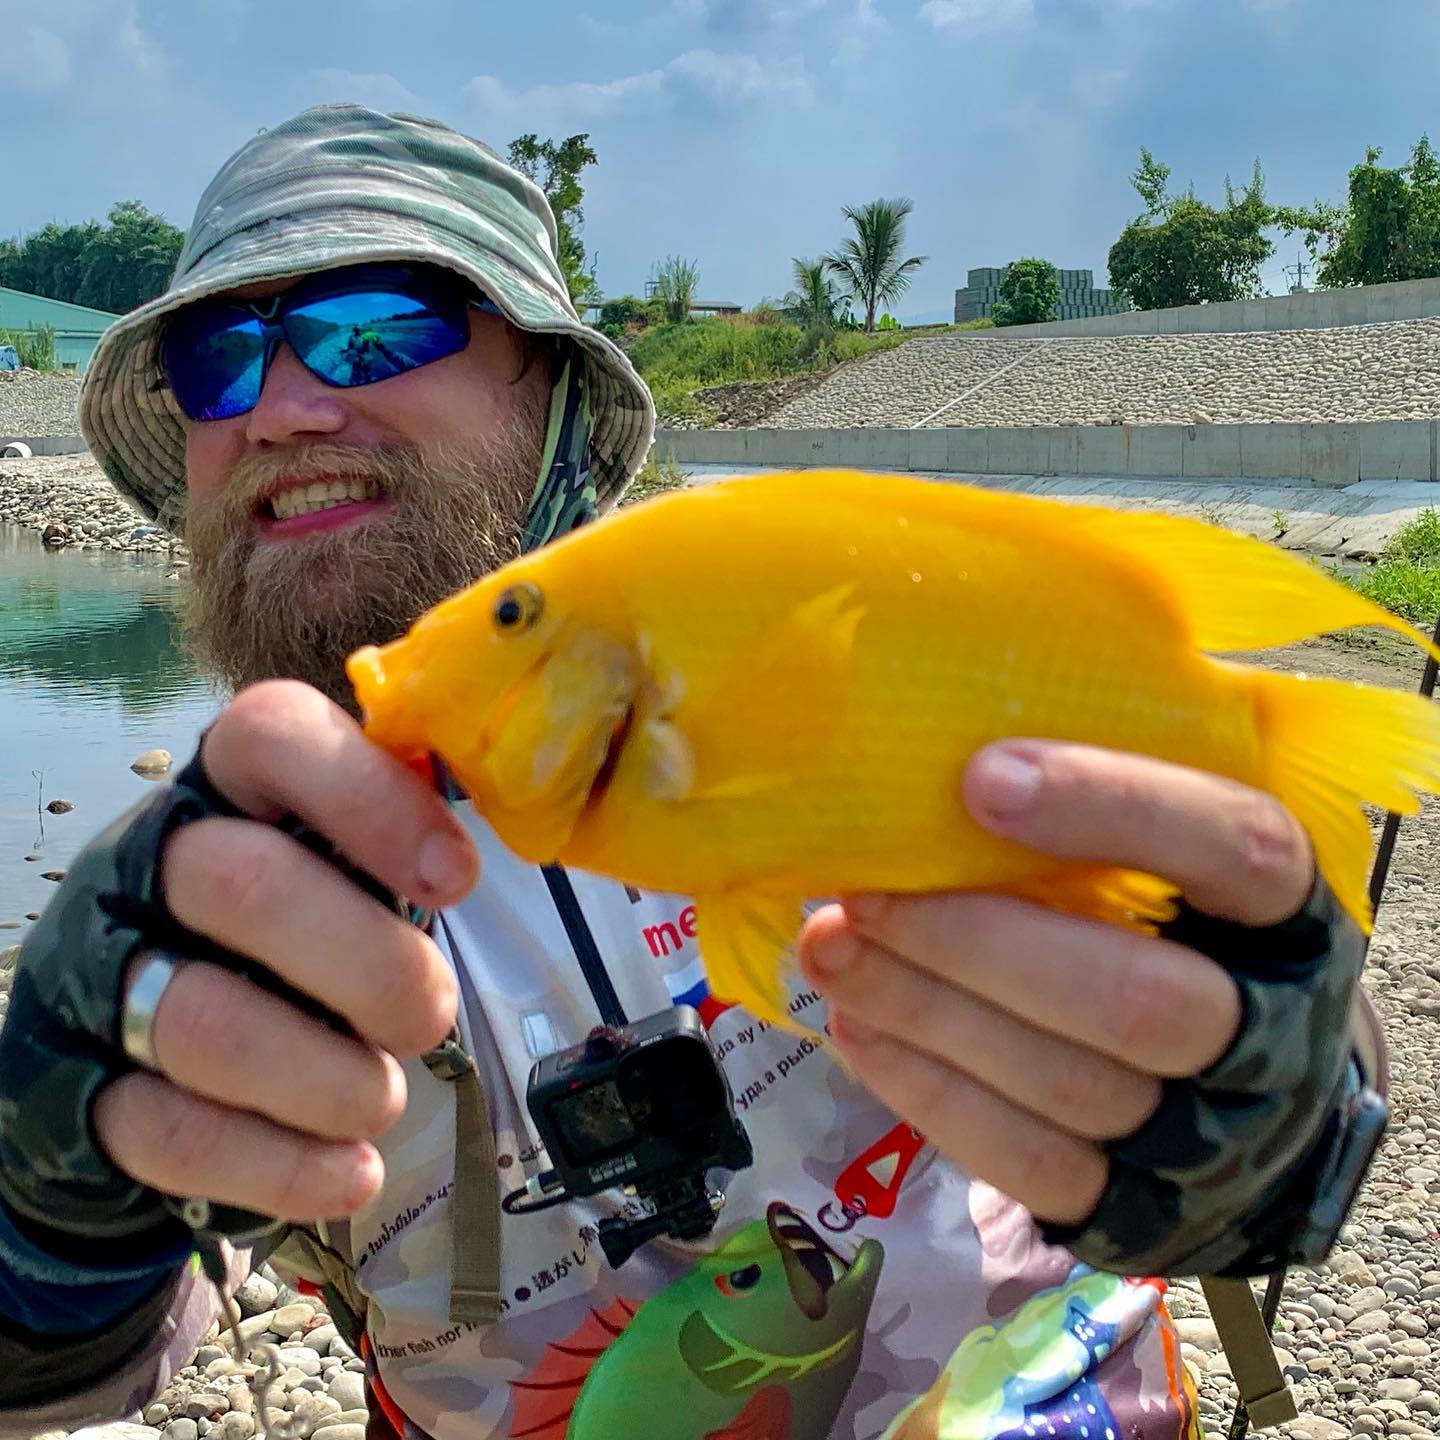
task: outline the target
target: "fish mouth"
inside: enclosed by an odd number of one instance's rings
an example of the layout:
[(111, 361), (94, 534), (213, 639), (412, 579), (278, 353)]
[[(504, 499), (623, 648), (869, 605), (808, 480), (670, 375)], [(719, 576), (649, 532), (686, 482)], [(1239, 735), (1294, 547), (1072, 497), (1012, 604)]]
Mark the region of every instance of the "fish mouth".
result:
[(827, 1314), (830, 1291), (850, 1273), (853, 1264), (843, 1257), (792, 1207), (777, 1201), (767, 1207), (766, 1222), (772, 1242), (780, 1256), (792, 1297), (798, 1309), (810, 1320), (817, 1321)]

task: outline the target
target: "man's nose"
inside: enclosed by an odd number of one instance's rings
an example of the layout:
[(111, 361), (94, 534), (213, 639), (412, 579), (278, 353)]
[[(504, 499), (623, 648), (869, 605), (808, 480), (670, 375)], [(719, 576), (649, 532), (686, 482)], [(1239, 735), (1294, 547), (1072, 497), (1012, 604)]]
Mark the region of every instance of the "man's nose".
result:
[(252, 445), (283, 444), (308, 435), (332, 436), (344, 429), (350, 415), (342, 398), (344, 392), (324, 384), (302, 364), (288, 345), (282, 342), (271, 360), (258, 402), (247, 418), (246, 438)]

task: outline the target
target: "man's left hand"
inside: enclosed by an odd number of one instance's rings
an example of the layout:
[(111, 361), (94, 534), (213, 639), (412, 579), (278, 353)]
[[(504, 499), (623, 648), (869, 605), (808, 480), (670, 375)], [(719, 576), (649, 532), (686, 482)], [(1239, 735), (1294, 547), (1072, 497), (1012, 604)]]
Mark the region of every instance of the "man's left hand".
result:
[[(804, 974), (830, 1001), (832, 1037), (855, 1075), (968, 1174), (984, 1179), (1051, 1224), (1076, 1225), (1092, 1213), (1106, 1186), (1109, 1164), (1100, 1143), (1134, 1133), (1159, 1106), (1162, 1079), (1201, 1075), (1229, 1049), (1241, 1020), (1240, 991), (1221, 965), (1181, 945), (993, 892), (947, 892), (927, 895), (858, 895), (814, 914), (802, 935), (800, 954)], [(990, 832), (1051, 855), (1109, 863), (1171, 879), (1195, 910), (1251, 926), (1277, 925), (1300, 910), (1314, 882), (1313, 852), (1298, 822), (1271, 796), (1223, 778), (1142, 756), (1068, 743), (1022, 740), (988, 745), (967, 766), (964, 794), (971, 815)]]

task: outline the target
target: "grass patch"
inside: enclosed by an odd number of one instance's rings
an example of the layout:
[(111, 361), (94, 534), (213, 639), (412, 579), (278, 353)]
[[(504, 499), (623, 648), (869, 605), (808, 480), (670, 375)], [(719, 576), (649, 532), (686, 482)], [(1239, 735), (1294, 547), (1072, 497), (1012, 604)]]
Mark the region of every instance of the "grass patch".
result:
[(705, 419), (708, 412), (694, 397), (694, 390), (727, 383), (763, 381), (816, 371), (904, 343), (909, 336), (892, 331), (868, 335), (854, 331), (835, 331), (817, 345), (802, 327), (781, 321), (719, 316), (677, 324), (657, 326), (641, 334), (629, 348), (630, 358), (651, 389), (661, 416)]
[(0, 345), (12, 345), (17, 352), (21, 366), (34, 370), (53, 373), (60, 371), (56, 351), (56, 333), (53, 327), (41, 326), (24, 330), (14, 329), (0, 329)]
[(657, 459), (657, 452), (653, 447), (644, 465), (632, 481), (620, 503), (624, 506), (642, 501), (669, 490), (683, 487), (687, 483), (685, 474), (671, 453)]
[(1398, 530), (1381, 553), (1381, 558), (1373, 567), (1358, 573), (1344, 573), (1332, 567), (1330, 573), (1369, 599), (1416, 625), (1430, 628), (1440, 612), (1440, 513), (1432, 507), (1424, 510)]

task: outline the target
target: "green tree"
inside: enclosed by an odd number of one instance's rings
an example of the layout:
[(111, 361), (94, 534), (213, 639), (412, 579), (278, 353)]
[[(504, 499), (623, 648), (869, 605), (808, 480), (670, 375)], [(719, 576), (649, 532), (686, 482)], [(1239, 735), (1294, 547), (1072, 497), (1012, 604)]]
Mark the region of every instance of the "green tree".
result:
[(841, 308), (851, 297), (836, 287), (827, 275), (827, 264), (824, 258), (810, 260), (797, 257), (792, 260), (794, 287), (784, 299), (782, 312), (784, 317), (801, 326), (806, 332), (808, 349), (813, 353), (819, 349), (840, 324)]
[(1350, 170), (1347, 203), (1338, 207), (1319, 202), (1311, 208), (1278, 208), (1275, 220), (1289, 234), (1300, 232), (1317, 263), (1317, 279), (1323, 287), (1341, 287), (1401, 281), (1440, 275), (1440, 164), (1427, 134), (1413, 148), (1409, 162), (1396, 168), (1380, 166), (1381, 149), (1370, 146), (1363, 162)]
[(843, 241), (837, 252), (824, 258), (828, 270), (839, 277), (851, 296), (865, 308), (864, 329), (873, 332), (878, 307), (898, 297), (909, 286), (914, 271), (925, 262), (926, 256), (899, 258), (905, 247), (905, 221), (915, 208), (908, 198), (890, 200), (878, 199), (858, 208), (844, 206), (842, 213), (854, 226), (856, 234)]
[(687, 319), (695, 299), (699, 275), (697, 263), (677, 256), (671, 256), (657, 264), (653, 281), (653, 297), (662, 308), (665, 321), (671, 324), (682, 323)]
[(127, 311), (163, 292), (183, 246), (184, 233), (136, 201), (121, 201), (112, 208), (104, 225), (94, 221), (69, 226), (51, 222), (18, 243), (0, 244), (0, 284), (51, 298), (117, 312)]
[(1167, 188), (1170, 170), (1142, 147), (1140, 164), (1130, 181), (1145, 204), (1145, 213), (1129, 224), (1109, 252), (1110, 285), (1142, 310), (1247, 298), (1260, 295), (1260, 270), (1275, 248), (1263, 232), (1275, 221), (1275, 210), (1266, 202), (1263, 172), (1257, 159), (1249, 185), (1237, 192), (1227, 177), (1224, 208), (1217, 209), (1199, 200), (1192, 186), (1182, 195), (1171, 194)]
[(1058, 271), (1050, 262), (1033, 257), (1013, 261), (1004, 269), (999, 285), (999, 299), (993, 310), (995, 325), (1002, 326), (1048, 322), (1057, 318), (1059, 312), (1060, 290)]
[(588, 142), (588, 133), (573, 134), (557, 144), (530, 132), (509, 143), (509, 162), (542, 188), (557, 219), (558, 259), (573, 301), (578, 309), (599, 299), (599, 287), (592, 270), (585, 269), (586, 251), (579, 234), (583, 226), (583, 170), (597, 163), (597, 154)]

